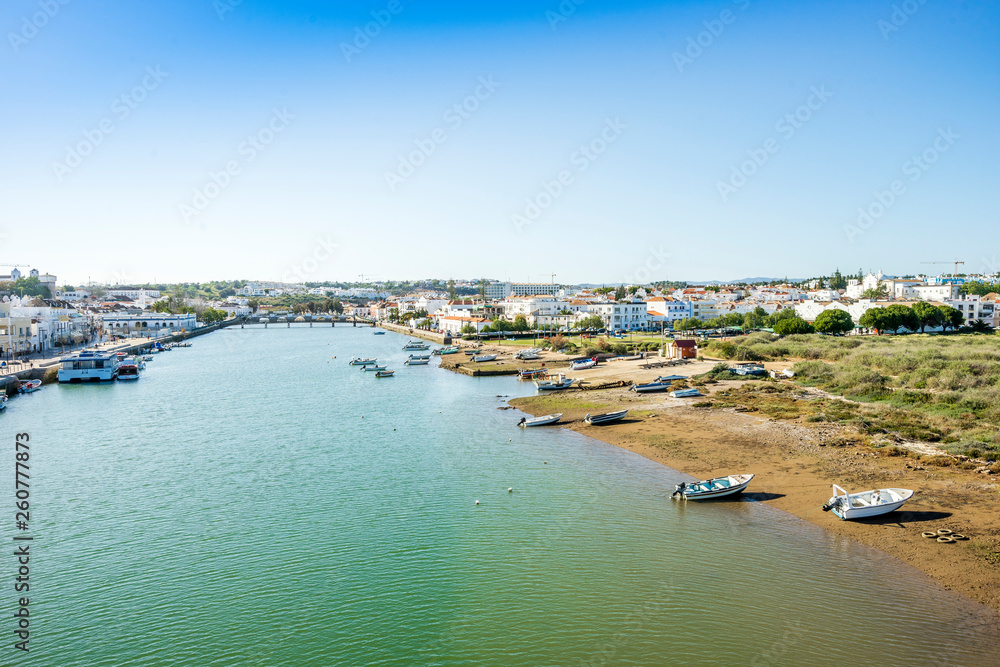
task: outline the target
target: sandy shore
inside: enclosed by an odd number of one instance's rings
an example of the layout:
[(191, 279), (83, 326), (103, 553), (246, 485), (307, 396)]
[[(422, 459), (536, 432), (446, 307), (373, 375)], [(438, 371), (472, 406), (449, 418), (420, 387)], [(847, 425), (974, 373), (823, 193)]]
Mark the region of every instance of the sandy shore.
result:
[[(865, 444), (854, 444), (852, 430), (834, 423), (808, 423), (799, 419), (775, 420), (730, 408), (692, 407), (692, 403), (706, 399), (673, 399), (663, 393), (641, 395), (618, 388), (590, 391), (573, 391), (512, 400), (510, 404), (533, 415), (564, 412), (562, 425), (702, 479), (728, 474), (749, 472), (757, 475), (745, 495), (800, 517), (826, 529), (881, 550), (925, 572), (946, 587), (1000, 611), (1000, 486), (996, 477), (954, 468), (925, 467), (906, 456), (882, 457)], [(843, 521), (819, 508), (830, 498), (832, 482), (855, 492), (880, 487), (913, 488), (915, 495), (900, 511), (865, 521)], [(641, 382), (669, 373), (688, 375), (707, 370), (716, 362), (700, 362), (672, 369), (637, 370), (638, 362), (610, 362), (592, 371), (574, 372), (571, 376), (604, 380), (628, 378)], [(630, 408), (628, 420), (599, 428), (585, 425), (584, 414)], [(921, 536), (921, 532), (946, 528), (970, 537), (968, 541), (945, 544)], [(711, 394), (739, 383), (724, 382), (706, 388)], [(548, 358), (547, 365), (560, 364), (557, 354)]]

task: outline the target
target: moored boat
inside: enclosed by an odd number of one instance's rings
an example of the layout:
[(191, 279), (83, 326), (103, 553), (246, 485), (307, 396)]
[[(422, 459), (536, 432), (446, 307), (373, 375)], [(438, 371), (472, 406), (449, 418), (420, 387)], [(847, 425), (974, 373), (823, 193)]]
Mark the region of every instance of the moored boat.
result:
[(472, 357), (472, 361), (477, 363), (484, 362), (493, 361), (497, 358), (497, 354), (489, 354), (487, 355), (478, 355)]
[(518, 375), (520, 379), (531, 379), (537, 377), (543, 376), (547, 374), (547, 369), (541, 368), (537, 368), (535, 369), (522, 369), (518, 370)]
[(872, 490), (851, 494), (835, 483), (832, 487), (834, 496), (821, 508), (825, 511), (833, 511), (835, 515), (844, 520), (857, 519), (881, 515), (896, 510), (906, 502), (914, 494), (912, 490), (897, 488), (886, 488)]
[(60, 359), (61, 365), (56, 377), (60, 383), (109, 382), (116, 379), (119, 364), (117, 355), (112, 353), (104, 353), (84, 350), (74, 355)]
[(459, 348), (454, 346), (450, 347), (446, 347), (440, 348), (433, 350), (432, 354), (437, 355), (446, 355), (455, 354), (459, 352)]
[(429, 360), (432, 356), (428, 354), (424, 355), (411, 354), (408, 358), (418, 360), (424, 359)]
[(360, 369), (364, 372), (375, 371), (382, 371), (387, 369), (387, 366), (385, 365), (380, 366), (376, 364), (372, 364), (370, 365), (365, 365)]
[(372, 335), (385, 335), (386, 332), (384, 331), (377, 331), (372, 333), (374, 334)]
[(378, 378), (393, 377), (395, 370), (379, 370), (374, 377)]
[(705, 480), (697, 482), (687, 483), (683, 482), (675, 487), (672, 497), (680, 495), (685, 499), (695, 500), (717, 498), (741, 493), (747, 486), (753, 478), (754, 474), (739, 474)]
[(8, 401), (8, 397), (4, 394), (0, 394), (0, 411), (5, 410), (7, 407)]
[(518, 424), (518, 426), (523, 428), (547, 425), (558, 422), (562, 418), (562, 413), (556, 413), (554, 414), (547, 415), (531, 418), (522, 418)]
[(416, 365), (425, 365), (429, 364), (429, 359), (422, 359), (408, 358), (403, 364), (411, 366)]
[(624, 418), (627, 414), (629, 410), (623, 410), (614, 412), (595, 415), (587, 414), (584, 420), (585, 423), (592, 425), (600, 425), (618, 421)]
[(126, 363), (119, 366), (117, 379), (122, 381), (139, 380), (139, 369), (136, 364)]
[(40, 389), (42, 384), (41, 380), (36, 379), (23, 382), (19, 385), (17, 389), (19, 393), (31, 393)]
[(594, 357), (589, 359), (583, 360), (578, 360), (571, 363), (570, 368), (572, 370), (583, 370), (595, 367), (597, 364), (597, 359), (598, 358)]
[(375, 358), (354, 358), (348, 363), (351, 365), (362, 365), (377, 364), (377, 359)]
[(404, 351), (415, 350), (425, 350), (429, 349), (427, 345), (420, 341), (410, 341), (402, 348)]

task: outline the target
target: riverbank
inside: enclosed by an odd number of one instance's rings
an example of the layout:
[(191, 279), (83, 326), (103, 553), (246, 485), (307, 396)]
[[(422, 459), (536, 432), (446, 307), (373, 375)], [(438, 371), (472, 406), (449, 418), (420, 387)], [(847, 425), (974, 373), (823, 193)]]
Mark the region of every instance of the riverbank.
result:
[[(700, 479), (735, 473), (757, 474), (743, 500), (766, 502), (823, 528), (881, 550), (926, 573), (946, 587), (1000, 611), (1000, 496), (996, 477), (950, 466), (936, 467), (905, 456), (882, 456), (854, 431), (831, 422), (809, 422), (802, 418), (776, 419), (737, 407), (693, 407), (693, 403), (708, 405), (707, 399), (673, 399), (663, 394), (637, 394), (619, 389), (584, 392), (561, 392), (556, 395), (513, 399), (510, 404), (535, 416), (562, 411), (564, 427), (629, 450)], [(899, 511), (864, 521), (845, 522), (819, 508), (831, 495), (832, 482), (854, 492), (879, 487), (901, 487), (915, 490), (914, 497)], [(627, 408), (631, 411), (626, 421), (613, 425), (592, 428), (581, 421), (586, 414)], [(943, 543), (920, 536), (922, 532), (946, 528), (970, 537), (968, 541)], [(722, 382), (702, 389), (711, 394), (741, 386), (739, 382)]]

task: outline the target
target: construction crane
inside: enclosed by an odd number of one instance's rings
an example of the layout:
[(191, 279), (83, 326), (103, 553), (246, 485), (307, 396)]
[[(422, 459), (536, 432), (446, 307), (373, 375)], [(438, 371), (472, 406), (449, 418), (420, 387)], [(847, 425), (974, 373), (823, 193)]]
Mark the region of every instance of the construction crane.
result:
[(957, 268), (960, 264), (964, 266), (965, 262), (957, 260), (950, 261), (930, 261), (920, 262), (923, 264), (954, 264), (953, 277), (957, 277)]
[(362, 283), (366, 282), (365, 277), (371, 278), (375, 277), (379, 274), (359, 274)]

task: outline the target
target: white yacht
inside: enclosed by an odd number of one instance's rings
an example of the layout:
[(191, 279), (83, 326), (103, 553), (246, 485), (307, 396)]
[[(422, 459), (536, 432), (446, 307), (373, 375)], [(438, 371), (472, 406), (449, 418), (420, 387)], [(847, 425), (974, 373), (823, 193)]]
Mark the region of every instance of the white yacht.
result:
[(88, 351), (82, 351), (77, 354), (61, 359), (61, 366), (58, 372), (58, 382), (63, 383), (72, 383), (112, 381), (116, 379), (119, 365), (119, 361), (116, 353), (111, 353)]

